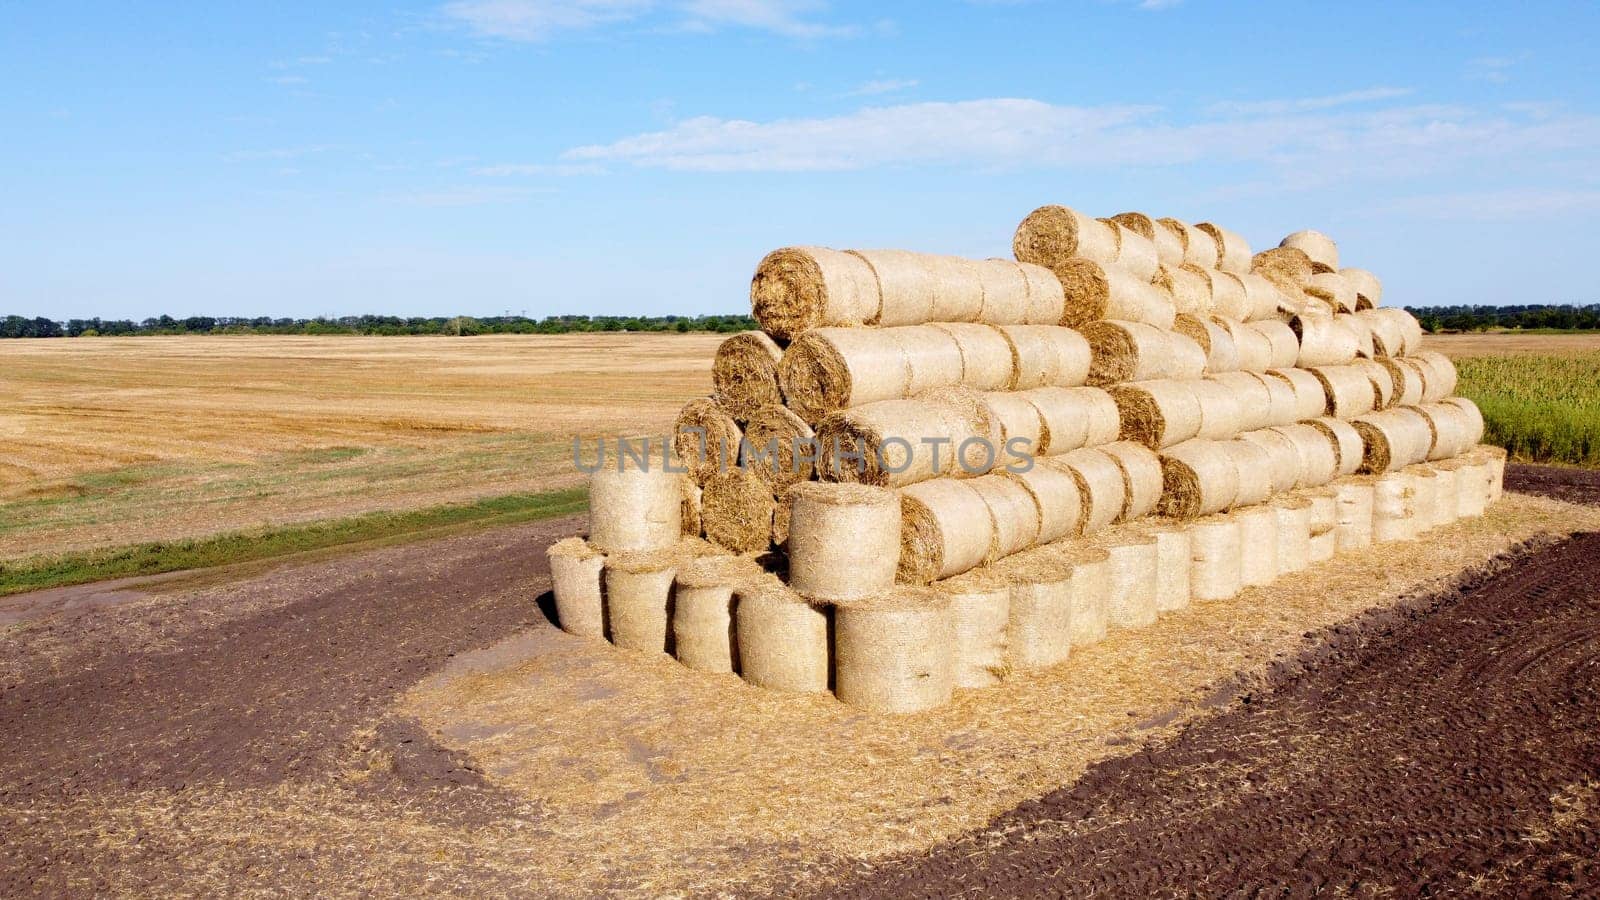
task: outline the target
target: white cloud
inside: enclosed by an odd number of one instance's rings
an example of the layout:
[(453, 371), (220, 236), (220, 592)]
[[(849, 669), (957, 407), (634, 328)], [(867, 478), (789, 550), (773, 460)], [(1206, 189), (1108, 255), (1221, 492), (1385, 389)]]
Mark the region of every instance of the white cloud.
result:
[(1510, 80), (1510, 70), (1518, 61), (1517, 57), (1497, 56), (1475, 58), (1468, 62), (1468, 77), (1493, 83), (1504, 83)]
[(1355, 104), (1368, 103), (1408, 96), (1413, 92), (1410, 88), (1377, 87), (1321, 97), (1245, 102), (1225, 102), (1213, 104), (1207, 110), (1213, 114), (1250, 116), (1257, 115), (1274, 115), (1330, 109)]
[(859, 33), (857, 26), (824, 24), (809, 19), (809, 14), (821, 11), (826, 4), (812, 0), (456, 0), (442, 7), (444, 17), (462, 24), (479, 36), (526, 42), (543, 41), (556, 32), (583, 30), (631, 21), (655, 13), (669, 18), (678, 30), (711, 31), (726, 27), (744, 27), (799, 39), (845, 36)]
[(1156, 11), (1168, 9), (1178, 6), (1183, 0), (1142, 0), (1137, 4), (1140, 9), (1151, 11)]
[(550, 189), (541, 189), (514, 187), (462, 186), (392, 195), (389, 199), (400, 204), (439, 208), (451, 208), (490, 205), (525, 200), (535, 195), (553, 193)]
[(540, 176), (558, 176), (562, 177), (606, 174), (606, 168), (597, 164), (568, 164), (502, 164), (482, 167), (472, 170), (472, 175), (494, 178)]
[(915, 79), (885, 79), (868, 81), (847, 92), (845, 96), (870, 96), (897, 92), (918, 86), (919, 81)]
[(1286, 108), (1315, 111), (1179, 121), (1159, 107), (1127, 105), (1072, 107), (1034, 100), (1001, 98), (947, 103), (936, 102), (870, 107), (846, 115), (758, 122), (702, 116), (612, 142), (576, 147), (561, 156), (566, 162), (617, 163), (685, 171), (839, 171), (903, 165), (932, 165), (1019, 169), (1162, 167), (1195, 163), (1252, 165), (1285, 187), (1316, 187), (1355, 177), (1426, 176), (1446, 171), (1452, 166), (1492, 159), (1514, 160), (1522, 172), (1565, 156), (1593, 159), (1600, 144), (1600, 117), (1571, 114), (1531, 114), (1509, 110), (1482, 111), (1452, 106), (1417, 105), (1362, 111), (1318, 109), (1326, 98), (1286, 102)]

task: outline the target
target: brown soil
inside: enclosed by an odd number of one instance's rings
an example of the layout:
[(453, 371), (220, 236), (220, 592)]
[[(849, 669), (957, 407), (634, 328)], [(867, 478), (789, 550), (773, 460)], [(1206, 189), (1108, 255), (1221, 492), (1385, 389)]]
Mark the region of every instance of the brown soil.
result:
[(1600, 470), (1518, 464), (1508, 464), (1505, 481), (1506, 489), (1528, 494), (1536, 494), (1568, 502), (1590, 505), (1600, 505)]
[(1328, 631), (1313, 651), (1281, 667), (1224, 712), (1189, 727), (1168, 743), (1095, 766), (1074, 785), (1005, 814), (982, 831), (922, 855), (888, 862), (828, 892), (838, 897), (1063, 896), (1139, 896), (1388, 893), (1586, 894), (1600, 887), (1600, 598), (1591, 587), (1600, 569), (1600, 534), (1585, 534), (1527, 554), (1459, 589), (1369, 615)]

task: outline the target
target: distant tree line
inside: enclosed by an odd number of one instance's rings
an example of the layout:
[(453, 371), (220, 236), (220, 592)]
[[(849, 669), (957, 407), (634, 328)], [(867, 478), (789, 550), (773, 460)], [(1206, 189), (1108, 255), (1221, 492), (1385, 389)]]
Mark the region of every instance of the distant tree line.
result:
[(1453, 331), (1460, 332), (1511, 329), (1593, 330), (1600, 329), (1600, 304), (1580, 305), (1450, 306), (1407, 308), (1429, 332)]
[(758, 327), (750, 316), (554, 316), (537, 319), (518, 316), (498, 317), (405, 317), (366, 315), (331, 318), (251, 318), (198, 316), (179, 319), (166, 315), (142, 320), (72, 319), (63, 323), (45, 318), (28, 318), (12, 315), (0, 320), (0, 338), (30, 338), (210, 334), (333, 335), (430, 335), (463, 336), (491, 334), (552, 334), (598, 332), (697, 332), (732, 333)]

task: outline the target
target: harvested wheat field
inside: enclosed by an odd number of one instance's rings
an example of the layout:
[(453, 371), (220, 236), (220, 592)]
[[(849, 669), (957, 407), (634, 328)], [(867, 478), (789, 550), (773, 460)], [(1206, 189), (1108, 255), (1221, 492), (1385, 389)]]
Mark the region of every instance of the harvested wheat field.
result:
[(400, 509), (506, 493), (572, 486), (582, 481), (569, 462), (573, 435), (664, 434), (682, 401), (708, 390), (714, 336), (617, 334), (451, 338), (242, 336), (9, 341), (0, 371), (0, 559), (149, 540), (172, 540), (257, 525), (307, 521), (383, 509)]
[[(219, 584), (180, 579), (78, 588), (1, 600), (0, 789), (0, 892), (461, 892), (544, 896), (850, 892), (951, 894), (983, 887), (1002, 894), (1039, 888), (985, 874), (1030, 847), (1049, 855), (1022, 861), (1014, 871), (1054, 873), (1057, 843), (1016, 845), (1017, 828), (1056, 835), (1054, 807), (1029, 802), (1092, 776), (1079, 791), (1108, 791), (1108, 763), (1149, 742), (1178, 755), (1205, 737), (1212, 711), (1244, 716), (1240, 695), (1301, 697), (1289, 725), (1318, 720), (1324, 692), (1298, 688), (1294, 668), (1260, 680), (1278, 662), (1327, 655), (1328, 629), (1376, 607), (1408, 606), (1432, 595), (1444, 610), (1478, 588), (1459, 579), (1516, 547), (1600, 527), (1600, 510), (1511, 493), (1486, 514), (1377, 553), (1338, 557), (1295, 579), (1168, 614), (1143, 631), (1120, 631), (1062, 663), (913, 718), (867, 714), (823, 696), (786, 695), (574, 638), (554, 628), (536, 601), (550, 587), (540, 546), (575, 527), (568, 519), (306, 563)], [(1239, 796), (1226, 771), (1171, 791), (1113, 791), (1119, 811), (1080, 851), (1123, 862), (1071, 875), (1119, 891), (1185, 883), (1166, 859), (1206, 837), (1154, 842), (1120, 824), (1159, 814), (1173, 834), (1214, 823), (1213, 804)], [(1584, 784), (1547, 785), (1590, 750), (1564, 744), (1546, 749), (1560, 758), (1513, 776), (1507, 821), (1542, 827), (1556, 849), (1594, 822)], [(1561, 588), (1497, 596), (1518, 646), (1564, 648), (1539, 665), (1514, 664), (1527, 684), (1591, 690), (1593, 678), (1568, 663), (1594, 636), (1530, 605), (1568, 597)], [(1272, 833), (1271, 854), (1247, 861), (1209, 854), (1208, 888), (1246, 883), (1323, 831)], [(1512, 721), (1492, 678), (1465, 671), (1452, 692), (1492, 722)], [(1315, 805), (1304, 773), (1323, 756), (1268, 761), (1271, 789)], [(1373, 877), (1382, 883), (1418, 885), (1453, 873), (1449, 863), (1421, 854)], [(1338, 651), (1341, 681), (1384, 677), (1383, 653), (1367, 656)], [(1592, 575), (1593, 553), (1559, 551), (1561, 583)], [(1270, 807), (1241, 806), (1234, 831), (1249, 836), (1274, 821)], [(1361, 735), (1359, 716), (1320, 725), (1328, 748)], [(1473, 639), (1471, 617), (1439, 623), (1429, 644)], [(1364, 828), (1359, 807), (1332, 806), (1319, 827)], [(1394, 754), (1422, 753), (1429, 735), (1408, 731), (1387, 737)], [(1552, 571), (1537, 552), (1511, 562), (1510, 574)], [(1472, 758), (1484, 738), (1471, 729), (1457, 737), (1461, 758)], [(1498, 884), (1527, 877), (1508, 855)], [(1421, 777), (1404, 768), (1364, 774), (1372, 779)], [(1179, 777), (1187, 769), (1158, 766), (1150, 777)], [(968, 865), (973, 845), (993, 850)]]

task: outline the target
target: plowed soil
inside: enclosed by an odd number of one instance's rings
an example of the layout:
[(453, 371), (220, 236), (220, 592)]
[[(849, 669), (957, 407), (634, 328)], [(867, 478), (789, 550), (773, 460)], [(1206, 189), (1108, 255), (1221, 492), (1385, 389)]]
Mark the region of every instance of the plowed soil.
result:
[(1600, 590), (1600, 534), (1584, 534), (1523, 556), (1491, 576), (1417, 604), (1376, 613), (1329, 631), (1315, 649), (1224, 712), (1195, 724), (1169, 743), (1095, 766), (1074, 786), (1018, 808), (982, 831), (921, 856), (890, 862), (827, 893), (835, 897), (1072, 896), (1227, 896), (1396, 893), (1407, 896), (1459, 893), (1584, 895), (1600, 889)]

